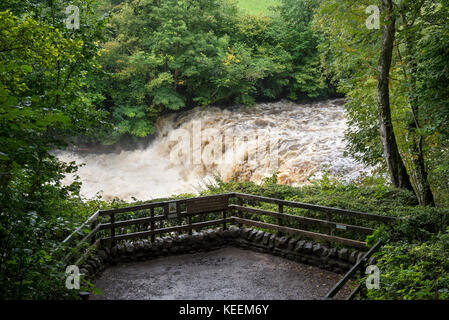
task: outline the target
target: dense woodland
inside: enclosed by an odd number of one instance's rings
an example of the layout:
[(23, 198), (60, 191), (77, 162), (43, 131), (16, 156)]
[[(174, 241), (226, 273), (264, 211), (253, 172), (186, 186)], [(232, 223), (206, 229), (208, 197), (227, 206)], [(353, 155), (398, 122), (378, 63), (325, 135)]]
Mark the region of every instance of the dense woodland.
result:
[[(65, 174), (77, 171), (74, 163), (60, 163), (52, 152), (74, 143), (116, 144), (123, 140), (136, 142), (154, 134), (156, 120), (164, 114), (198, 106), (245, 104), (286, 99), (299, 102), (345, 96), (349, 124), (346, 134), (348, 153), (359, 161), (377, 168), (377, 173), (361, 181), (345, 184), (326, 177), (310, 186), (299, 188), (277, 185), (275, 175), (259, 187), (251, 183), (223, 182), (219, 180), (203, 194), (237, 190), (251, 193), (407, 218), (397, 226), (379, 229), (367, 242), (383, 239), (387, 244), (380, 253), (381, 289), (368, 292), (369, 299), (449, 299), (449, 0), (294, 0), (262, 1), (262, 10), (249, 1), (207, 0), (3, 0), (0, 5), (0, 298), (5, 299), (45, 299), (76, 298), (76, 294), (64, 288), (63, 249), (59, 243), (96, 209), (125, 205), (123, 201), (86, 200), (79, 196), (80, 181), (67, 186), (60, 183)], [(80, 28), (67, 28), (68, 5), (79, 7)], [(380, 14), (379, 28), (368, 28), (366, 23), (371, 14), (365, 8), (376, 4)]]

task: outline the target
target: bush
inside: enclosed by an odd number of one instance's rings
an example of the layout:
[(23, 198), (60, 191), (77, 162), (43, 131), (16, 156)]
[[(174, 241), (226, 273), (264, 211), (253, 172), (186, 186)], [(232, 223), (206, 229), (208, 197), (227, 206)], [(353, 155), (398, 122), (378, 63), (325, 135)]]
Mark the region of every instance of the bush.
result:
[[(219, 0), (190, 1), (186, 0), (166, 0), (157, 5), (152, 1), (129, 0), (123, 2), (117, 7), (109, 25), (110, 36), (102, 51), (100, 59), (105, 74), (90, 77), (91, 88), (96, 88), (96, 97), (106, 98), (98, 106), (109, 113), (113, 128), (96, 134), (101, 142), (112, 144), (124, 136), (145, 137), (154, 133), (156, 120), (161, 114), (195, 106), (230, 103), (252, 105), (258, 100), (277, 99), (284, 97), (296, 100), (326, 95), (325, 86), (321, 78), (317, 46), (320, 38), (311, 31), (310, 20), (313, 7), (307, 6), (301, 1), (287, 1), (278, 9), (276, 18), (242, 15), (234, 4)], [(289, 10), (291, 6), (296, 7), (294, 11)]]
[(383, 250), (379, 254), (378, 266), (380, 270), (380, 289), (368, 291), (367, 299), (403, 299), (407, 300), (426, 299), (438, 300), (439, 299), (449, 299), (449, 228), (444, 232), (442, 232), (429, 238), (430, 242), (418, 243), (410, 243), (403, 241), (384, 246)]

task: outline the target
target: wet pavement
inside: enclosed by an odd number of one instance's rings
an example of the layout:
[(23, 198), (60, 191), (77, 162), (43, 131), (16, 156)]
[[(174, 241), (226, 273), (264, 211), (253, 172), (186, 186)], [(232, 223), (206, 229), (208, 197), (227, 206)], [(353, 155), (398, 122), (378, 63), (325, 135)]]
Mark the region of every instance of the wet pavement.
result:
[(100, 299), (133, 300), (176, 300), (180, 299), (193, 300), (309, 300), (320, 299), (341, 279), (342, 275), (301, 264), (268, 254), (230, 247), (226, 247), (215, 251), (165, 257), (147, 261), (122, 264), (107, 268), (94, 282), (95, 286), (102, 291), (101, 295), (91, 296), (91, 300)]

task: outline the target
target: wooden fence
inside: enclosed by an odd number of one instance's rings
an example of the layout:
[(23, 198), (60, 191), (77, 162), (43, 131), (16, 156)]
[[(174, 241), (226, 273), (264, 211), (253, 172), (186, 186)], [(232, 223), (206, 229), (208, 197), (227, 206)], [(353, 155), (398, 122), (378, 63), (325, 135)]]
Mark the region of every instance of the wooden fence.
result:
[[(364, 241), (333, 235), (333, 232), (343, 231), (352, 234), (360, 234), (364, 237), (372, 233), (375, 229), (357, 224), (342, 223), (341, 219), (348, 218), (360, 221), (369, 221), (377, 223), (389, 223), (396, 222), (397, 218), (297, 202), (238, 193), (228, 193), (216, 195), (144, 204), (135, 206), (97, 211), (76, 230), (62, 242), (67, 245), (79, 238), (80, 231), (90, 226), (90, 232), (79, 240), (75, 248), (79, 248), (87, 243), (91, 245), (74, 264), (81, 264), (86, 256), (97, 246), (114, 245), (120, 241), (134, 239), (149, 239), (154, 242), (156, 236), (173, 233), (185, 233), (192, 234), (192, 230), (199, 230), (206, 227), (221, 226), (225, 230), (229, 224), (245, 225), (327, 242), (369, 250)], [(324, 215), (324, 219), (302, 215), (285, 213), (285, 210), (303, 209), (307, 212), (318, 212)], [(133, 214), (144, 211), (142, 217), (117, 220), (120, 214)], [(270, 210), (255, 208), (255, 204), (262, 204), (274, 206), (277, 210)], [(74, 254), (70, 253), (65, 257), (66, 263), (74, 258)], [(265, 217), (272, 217), (274, 221), (270, 222), (260, 221)], [(289, 222), (297, 225), (287, 226)], [(139, 230), (133, 232), (132, 227)], [(315, 230), (307, 230), (307, 226)]]
[[(357, 272), (361, 273), (366, 267), (369, 259), (376, 251), (380, 249), (382, 245), (382, 241), (379, 241), (365, 253), (363, 257), (352, 266), (352, 267), (336, 285), (328, 292), (324, 298), (328, 300), (332, 300), (348, 281), (355, 276)], [(347, 298), (347, 300), (352, 300), (359, 294), (361, 294), (364, 288), (360, 283), (350, 294)]]

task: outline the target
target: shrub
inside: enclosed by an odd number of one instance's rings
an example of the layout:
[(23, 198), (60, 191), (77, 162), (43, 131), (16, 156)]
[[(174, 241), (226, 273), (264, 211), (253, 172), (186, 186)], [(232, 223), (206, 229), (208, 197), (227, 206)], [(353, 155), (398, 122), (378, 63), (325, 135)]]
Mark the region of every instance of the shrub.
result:
[(380, 270), (380, 288), (376, 290), (368, 290), (367, 299), (404, 299), (408, 300), (423, 299), (449, 299), (449, 227), (445, 232), (441, 232), (429, 238), (429, 242), (419, 243), (410, 243), (403, 241), (384, 246), (382, 251), (379, 254), (378, 266)]

